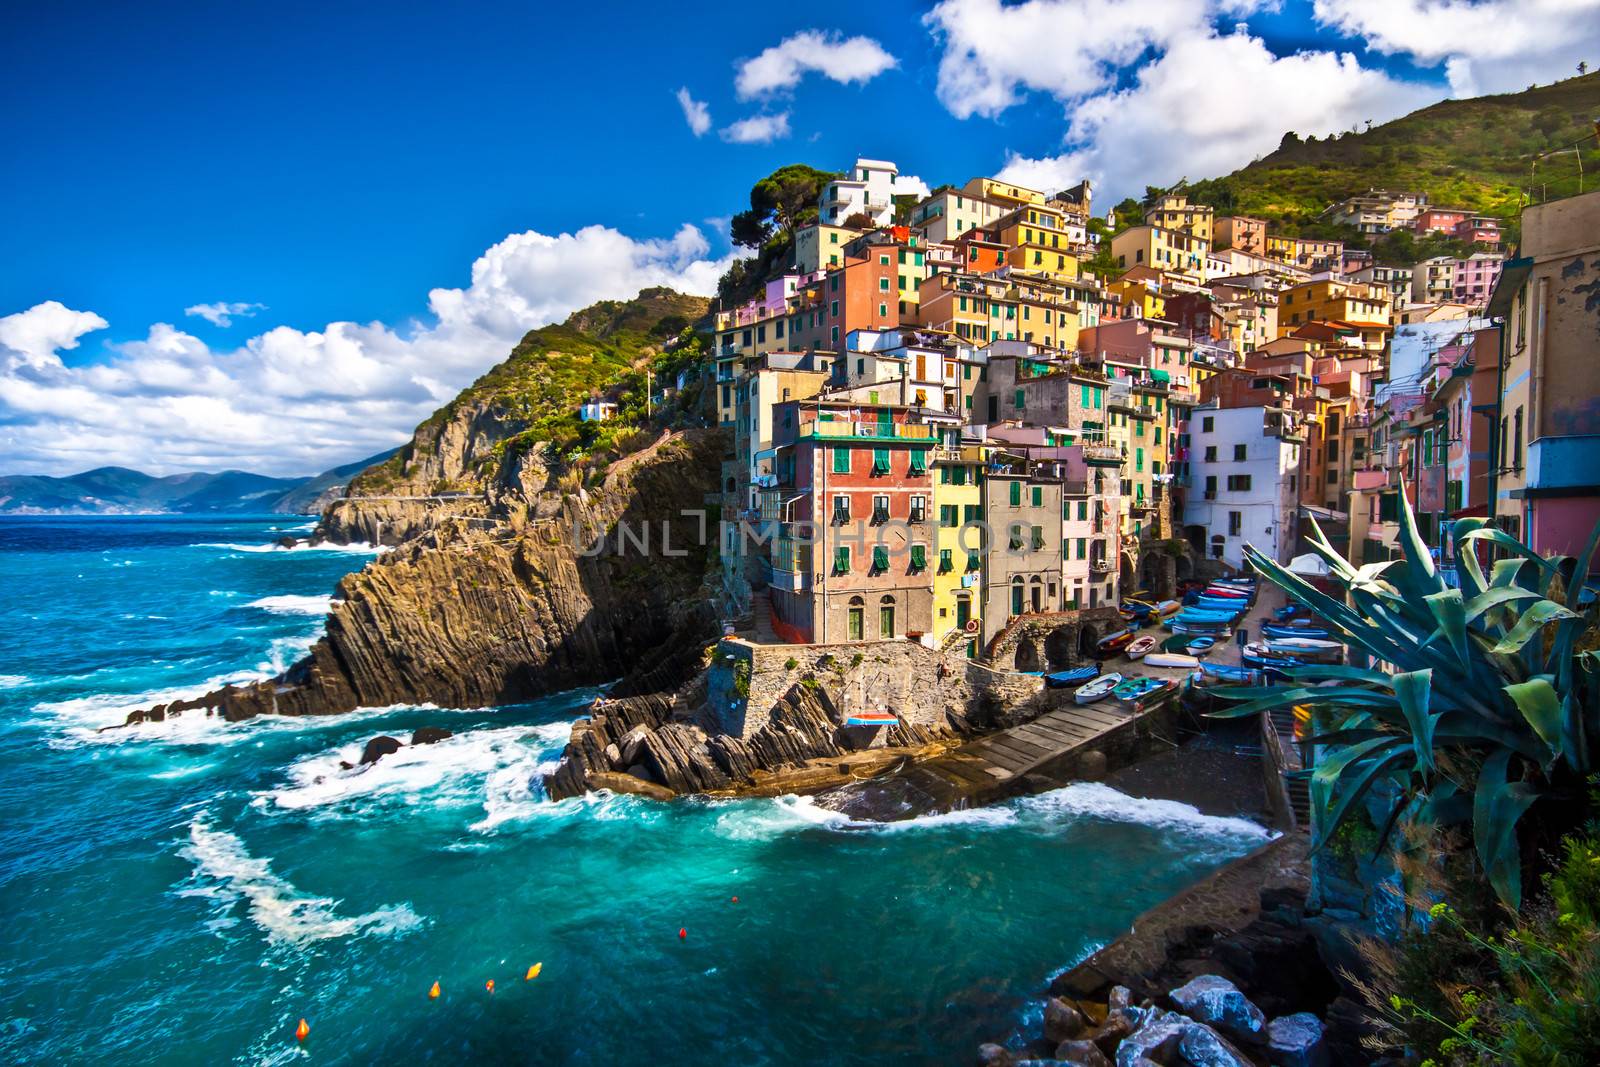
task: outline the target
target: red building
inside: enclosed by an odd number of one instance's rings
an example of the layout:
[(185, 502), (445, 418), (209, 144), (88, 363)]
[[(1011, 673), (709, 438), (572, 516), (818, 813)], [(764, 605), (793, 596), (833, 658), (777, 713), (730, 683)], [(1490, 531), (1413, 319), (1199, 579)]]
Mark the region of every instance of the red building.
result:
[(897, 246), (886, 244), (872, 247), (860, 256), (847, 257), (844, 264), (812, 282), (796, 300), (796, 314), (791, 318), (790, 347), (797, 349), (825, 349), (841, 353), (848, 333), (860, 329), (890, 329), (899, 325)]
[(786, 641), (804, 643), (887, 639), (925, 634), (932, 627), (932, 548), (934, 541), (930, 452), (941, 441), (932, 427), (913, 420), (914, 408), (813, 399), (781, 403), (774, 407), (774, 468), (778, 481), (778, 533), (771, 547), (773, 573), (770, 586), (774, 630)]

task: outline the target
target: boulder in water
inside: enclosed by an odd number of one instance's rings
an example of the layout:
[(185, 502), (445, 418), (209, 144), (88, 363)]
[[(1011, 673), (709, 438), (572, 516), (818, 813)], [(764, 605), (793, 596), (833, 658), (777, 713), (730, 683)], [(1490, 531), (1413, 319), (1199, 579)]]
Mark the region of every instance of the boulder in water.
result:
[(1086, 1020), (1078, 1010), (1064, 999), (1057, 997), (1049, 1000), (1045, 1007), (1044, 1020), (1044, 1037), (1055, 1046), (1076, 1037), (1086, 1028)]
[(275, 543), (278, 547), (289, 549), (295, 548), (299, 542), (292, 536), (284, 536), (277, 539)]
[(1267, 1029), (1267, 1050), (1272, 1063), (1284, 1067), (1327, 1067), (1329, 1056), (1324, 1039), (1324, 1026), (1313, 1013), (1302, 1012), (1270, 1020)]
[(449, 729), (433, 726), (423, 726), (413, 732), (411, 742), (412, 746), (436, 743), (452, 737), (453, 733)]
[(1015, 1058), (1011, 1052), (1003, 1046), (992, 1043), (981, 1045), (978, 1051), (978, 1061), (979, 1067), (1011, 1067), (1015, 1062)]
[(380, 735), (368, 741), (364, 748), (360, 761), (361, 766), (374, 763), (383, 756), (398, 751), (404, 745), (397, 739), (387, 735)]
[(1058, 1063), (1070, 1065), (1074, 1067), (1112, 1067), (1111, 1062), (1092, 1041), (1085, 1040), (1070, 1040), (1059, 1043), (1052, 1056)]
[(1243, 1042), (1260, 1045), (1266, 1041), (1266, 1018), (1262, 1011), (1245, 996), (1231, 981), (1216, 975), (1201, 975), (1171, 992), (1170, 997), (1175, 1006), (1189, 1016)]

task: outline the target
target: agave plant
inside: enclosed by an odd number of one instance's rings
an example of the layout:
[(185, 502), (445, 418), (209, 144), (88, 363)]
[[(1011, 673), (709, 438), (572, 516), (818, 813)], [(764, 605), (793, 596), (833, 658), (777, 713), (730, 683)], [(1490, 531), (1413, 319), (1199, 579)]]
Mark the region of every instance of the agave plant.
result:
[[(1600, 749), (1600, 652), (1579, 648), (1591, 611), (1580, 612), (1580, 594), (1600, 537), (1598, 525), (1579, 558), (1542, 556), (1482, 519), (1459, 519), (1452, 530), (1460, 588), (1451, 588), (1438, 573), (1402, 490), (1400, 517), (1402, 559), (1356, 566), (1335, 551), (1314, 521), (1311, 546), (1328, 564), (1346, 599), (1331, 597), (1252, 548), (1245, 549), (1253, 568), (1341, 632), (1347, 645), (1367, 653), (1382, 670), (1345, 666), (1308, 666), (1287, 671), (1287, 683), (1223, 690), (1218, 694), (1240, 702), (1213, 715), (1239, 717), (1299, 703), (1324, 708), (1333, 728), (1309, 741), (1326, 747), (1309, 775), (1317, 848), (1321, 848), (1379, 782), (1391, 782), (1393, 802), (1378, 836), (1380, 852), (1402, 818), (1443, 826), (1470, 822), (1477, 859), (1499, 898), (1514, 910), (1521, 906), (1521, 874), (1517, 822), (1540, 798), (1559, 794), (1583, 800), (1583, 780), (1596, 770)], [(1501, 554), (1486, 577), (1475, 550), (1481, 544), (1493, 545)]]

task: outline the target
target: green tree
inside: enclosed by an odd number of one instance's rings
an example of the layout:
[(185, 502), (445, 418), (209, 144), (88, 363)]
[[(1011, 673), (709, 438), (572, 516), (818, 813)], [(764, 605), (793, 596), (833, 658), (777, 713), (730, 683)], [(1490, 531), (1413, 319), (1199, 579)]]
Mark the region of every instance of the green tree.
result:
[(778, 169), (756, 183), (750, 191), (750, 209), (734, 215), (730, 229), (733, 243), (759, 249), (773, 239), (785, 243), (792, 240), (794, 230), (817, 217), (817, 202), (824, 186), (838, 175), (801, 164), (791, 164)]

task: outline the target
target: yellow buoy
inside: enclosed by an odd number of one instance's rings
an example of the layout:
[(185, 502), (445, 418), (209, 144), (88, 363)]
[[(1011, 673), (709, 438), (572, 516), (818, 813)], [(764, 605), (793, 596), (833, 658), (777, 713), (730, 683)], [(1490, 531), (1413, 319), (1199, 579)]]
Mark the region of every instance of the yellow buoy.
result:
[(295, 1031), (295, 1035), (298, 1041), (304, 1041), (309, 1034), (310, 1029), (305, 1019), (301, 1018)]
[(524, 980), (532, 980), (540, 975), (542, 968), (542, 962), (537, 962), (529, 967)]
[(428, 995), (430, 999), (436, 999), (440, 996), (441, 990), (440, 983), (435, 980), (430, 989)]

